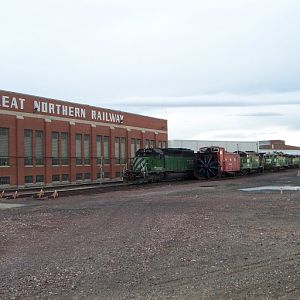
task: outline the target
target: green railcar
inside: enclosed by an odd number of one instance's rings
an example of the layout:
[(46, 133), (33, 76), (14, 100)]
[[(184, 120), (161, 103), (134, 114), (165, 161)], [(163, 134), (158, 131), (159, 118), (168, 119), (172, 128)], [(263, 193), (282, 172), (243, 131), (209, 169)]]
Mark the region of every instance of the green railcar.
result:
[(287, 168), (293, 168), (294, 167), (293, 160), (293, 156), (291, 155), (286, 155), (286, 162)]
[(271, 154), (265, 154), (264, 159), (265, 157), (265, 169), (273, 170), (286, 168), (288, 165), (288, 161), (286, 156), (282, 153), (273, 153)]
[(137, 151), (131, 165), (124, 173), (123, 177), (125, 182), (155, 182), (170, 179), (183, 179), (192, 177), (193, 171), (193, 165), (194, 153), (191, 149), (177, 148), (168, 148), (164, 149), (158, 148), (150, 148), (148, 149), (141, 149)]
[(293, 167), (300, 167), (300, 157), (298, 156), (294, 156), (293, 155), (292, 160)]
[(240, 154), (240, 163), (241, 173), (243, 174), (247, 174), (253, 172), (263, 172), (264, 168), (264, 161), (263, 161), (258, 153), (252, 151), (248, 151), (244, 152), (242, 151), (237, 152)]

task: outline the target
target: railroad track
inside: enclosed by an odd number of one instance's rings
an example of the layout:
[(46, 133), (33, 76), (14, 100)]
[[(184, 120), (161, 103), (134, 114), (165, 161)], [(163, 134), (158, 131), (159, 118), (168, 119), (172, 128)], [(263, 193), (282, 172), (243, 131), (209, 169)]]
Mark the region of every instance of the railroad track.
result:
[(38, 187), (22, 189), (12, 189), (8, 190), (0, 191), (0, 200), (22, 198), (38, 198), (42, 199), (49, 198), (56, 198), (59, 196), (68, 196), (81, 194), (98, 193), (124, 190), (135, 189), (140, 186), (152, 186), (179, 183), (184, 181), (174, 180), (172, 181), (165, 181), (157, 183), (149, 183), (145, 184), (137, 183), (124, 183), (121, 181), (110, 182), (95, 184), (70, 185), (51, 187)]
[(94, 191), (108, 191), (112, 189), (115, 189), (126, 186), (122, 181), (116, 181), (114, 182), (109, 182), (94, 184), (96, 183), (89, 184), (67, 185), (56, 186), (50, 187), (34, 187), (19, 189), (15, 189), (3, 190), (0, 194), (0, 200), (8, 199), (25, 198), (46, 198), (50, 197), (55, 198), (62, 195), (66, 196), (67, 195), (71, 195), (83, 193), (88, 193)]

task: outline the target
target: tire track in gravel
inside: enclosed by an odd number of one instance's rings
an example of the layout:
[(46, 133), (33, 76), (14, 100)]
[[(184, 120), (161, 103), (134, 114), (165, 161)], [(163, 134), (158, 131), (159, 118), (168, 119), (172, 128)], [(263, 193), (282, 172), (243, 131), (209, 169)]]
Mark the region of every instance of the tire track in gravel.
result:
[[(292, 261), (296, 261), (300, 260), (300, 253), (295, 253), (288, 256), (281, 257), (277, 257), (270, 259), (262, 260), (260, 261), (238, 266), (229, 269), (229, 267), (217, 269), (218, 270), (208, 271), (200, 274), (196, 274), (192, 276), (185, 276), (162, 281), (158, 281), (154, 283), (157, 286), (163, 286), (171, 284), (170, 288), (175, 288), (172, 284), (177, 282), (182, 281), (174, 286), (179, 287), (185, 286), (205, 277), (210, 276), (208, 275), (223, 274), (227, 276), (230, 275), (235, 275), (239, 273), (260, 270), (260, 272), (271, 270), (274, 270), (274, 266), (282, 264), (287, 264)], [(190, 273), (194, 271), (189, 269), (194, 268), (195, 264), (194, 265), (186, 266), (169, 267), (168, 269), (173, 269), (178, 268), (187, 269)], [(248, 286), (245, 290), (249, 290)], [(300, 287), (294, 289), (298, 290)], [(167, 267), (163, 270), (166, 271)]]
[[(283, 263), (287, 263), (294, 260), (300, 260), (300, 253), (295, 253), (293, 254), (288, 256), (284, 258), (280, 257), (273, 258), (259, 261), (248, 264), (241, 266), (235, 267), (234, 270), (228, 273), (229, 275), (245, 271), (248, 271), (249, 269), (256, 270), (263, 268), (273, 268), (274, 266), (275, 265)], [(219, 270), (217, 271), (221, 271), (223, 270)]]

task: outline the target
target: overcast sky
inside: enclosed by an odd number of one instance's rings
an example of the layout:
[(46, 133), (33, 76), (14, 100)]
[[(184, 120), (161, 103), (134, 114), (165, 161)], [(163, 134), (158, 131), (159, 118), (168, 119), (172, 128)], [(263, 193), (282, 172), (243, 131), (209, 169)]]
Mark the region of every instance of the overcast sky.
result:
[(248, 140), (285, 139), (289, 144), (300, 145), (300, 123), (299, 119), (300, 99), (300, 0), (141, 0), (28, 0), (24, 1), (10, 0), (1, 2), (0, 19), (0, 89), (9, 90), (143, 114), (168, 119), (170, 139)]

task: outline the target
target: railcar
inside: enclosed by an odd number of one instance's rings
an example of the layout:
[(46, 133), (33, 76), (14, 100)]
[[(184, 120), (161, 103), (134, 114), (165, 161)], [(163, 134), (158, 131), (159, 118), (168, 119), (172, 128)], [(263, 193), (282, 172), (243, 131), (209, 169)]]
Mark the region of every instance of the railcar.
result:
[(198, 152), (195, 154), (194, 163), (194, 176), (199, 179), (204, 177), (208, 179), (225, 175), (232, 175), (240, 172), (240, 168), (241, 164), (240, 155), (237, 153), (231, 153), (226, 151), (221, 147), (214, 146), (210, 147), (206, 147), (200, 148)]
[(277, 170), (285, 168), (289, 165), (288, 164), (286, 156), (282, 153), (272, 153), (270, 154), (264, 154), (264, 158), (265, 168), (267, 170)]
[(286, 155), (286, 167), (289, 168), (293, 168), (294, 167), (293, 162), (293, 155)]
[(155, 182), (173, 179), (187, 179), (193, 177), (193, 165), (194, 153), (192, 150), (183, 148), (168, 148), (164, 149), (156, 148), (147, 148), (138, 150), (130, 166), (125, 171), (123, 176), (124, 182)]
[(292, 161), (293, 167), (298, 167), (299, 169), (300, 165), (300, 156), (293, 156)]
[(299, 168), (300, 166), (300, 156), (298, 155), (286, 155), (287, 159), (288, 167), (291, 168)]
[(240, 170), (242, 174), (249, 174), (253, 172), (263, 172), (264, 168), (264, 161), (261, 156), (257, 153), (253, 151), (240, 151), (236, 152), (237, 153), (240, 155)]

